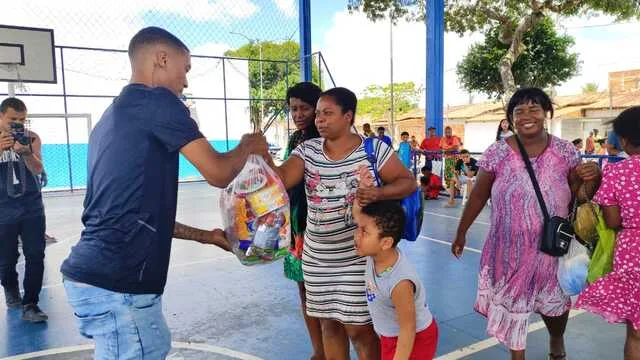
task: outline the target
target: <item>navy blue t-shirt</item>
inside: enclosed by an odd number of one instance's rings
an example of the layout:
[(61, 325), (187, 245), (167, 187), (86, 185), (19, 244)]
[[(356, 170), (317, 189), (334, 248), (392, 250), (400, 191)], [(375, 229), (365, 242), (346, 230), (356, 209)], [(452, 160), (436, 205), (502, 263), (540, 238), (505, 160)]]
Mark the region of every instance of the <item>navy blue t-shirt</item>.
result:
[(80, 239), (62, 265), (61, 270), (64, 276), (72, 280), (117, 292), (139, 294), (162, 294), (166, 283), (177, 202), (179, 151), (183, 146), (203, 136), (190, 116), (187, 107), (169, 90), (162, 88), (151, 88), (138, 84), (131, 84), (123, 88), (122, 92), (107, 109), (91, 134), (89, 141), (87, 192), (85, 198), (82, 219), (85, 228)]

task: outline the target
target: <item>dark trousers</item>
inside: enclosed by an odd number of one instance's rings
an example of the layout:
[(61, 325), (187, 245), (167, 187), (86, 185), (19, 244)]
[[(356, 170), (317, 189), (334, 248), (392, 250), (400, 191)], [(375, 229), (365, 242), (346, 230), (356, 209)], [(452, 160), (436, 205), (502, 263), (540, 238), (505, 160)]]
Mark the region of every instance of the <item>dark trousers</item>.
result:
[(24, 219), (13, 224), (0, 224), (0, 277), (2, 286), (7, 289), (18, 288), (18, 274), (16, 270), (16, 266), (19, 257), (18, 246), (18, 236), (21, 237), (23, 254), (25, 258), (25, 275), (23, 285), (24, 289), (23, 304), (37, 304), (42, 286), (44, 269), (45, 245), (45, 215)]

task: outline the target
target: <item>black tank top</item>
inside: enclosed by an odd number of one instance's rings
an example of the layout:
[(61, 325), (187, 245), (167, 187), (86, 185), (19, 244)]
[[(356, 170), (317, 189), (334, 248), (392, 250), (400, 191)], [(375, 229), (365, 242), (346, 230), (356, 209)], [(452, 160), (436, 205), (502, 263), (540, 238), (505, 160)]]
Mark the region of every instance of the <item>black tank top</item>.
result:
[(24, 159), (19, 155), (13, 151), (4, 151), (0, 153), (0, 224), (10, 224), (25, 218), (40, 216), (43, 212), (43, 206), (40, 183), (36, 177), (26, 166)]

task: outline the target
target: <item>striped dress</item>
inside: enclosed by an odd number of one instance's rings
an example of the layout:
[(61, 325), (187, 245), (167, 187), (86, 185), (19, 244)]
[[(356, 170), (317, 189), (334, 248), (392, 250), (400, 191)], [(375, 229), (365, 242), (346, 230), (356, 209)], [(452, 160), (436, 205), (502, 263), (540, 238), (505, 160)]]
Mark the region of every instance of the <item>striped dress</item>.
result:
[[(319, 138), (306, 141), (295, 149), (291, 155), (303, 159), (305, 164), (305, 186), (308, 204), (307, 226), (304, 241), (302, 263), (307, 299), (307, 314), (313, 317), (333, 319), (345, 324), (356, 325), (371, 324), (371, 319), (367, 307), (364, 276), (367, 258), (356, 256), (354, 242), (355, 226), (351, 212), (359, 181), (358, 170), (362, 165), (372, 170), (365, 153), (363, 143), (343, 159), (338, 161), (330, 160), (323, 151), (324, 138)], [(378, 162), (377, 166), (380, 170), (393, 153), (392, 149), (382, 142), (374, 139), (374, 149)]]

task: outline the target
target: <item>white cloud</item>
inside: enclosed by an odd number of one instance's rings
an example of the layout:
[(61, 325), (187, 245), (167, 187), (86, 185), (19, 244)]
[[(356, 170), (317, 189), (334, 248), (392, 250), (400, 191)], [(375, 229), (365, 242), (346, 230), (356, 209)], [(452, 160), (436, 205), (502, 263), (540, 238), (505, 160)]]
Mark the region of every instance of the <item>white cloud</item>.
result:
[[(335, 14), (331, 28), (325, 33), (323, 53), (338, 84), (360, 92), (369, 84), (388, 84), (390, 80), (390, 50), (389, 39), (390, 27), (387, 21), (373, 23), (361, 14), (350, 14), (346, 11)], [(393, 28), (394, 54), (394, 82), (412, 81), (420, 85), (425, 85), (426, 69), (426, 30), (424, 24), (400, 22)], [(458, 88), (455, 73), (455, 66), (473, 42), (482, 38), (478, 34), (461, 38), (454, 34), (445, 34), (444, 80), (445, 104), (463, 103), (468, 101), (468, 95)], [(424, 107), (423, 101), (420, 106)]]
[(295, 5), (295, 0), (274, 0), (274, 2), (280, 11), (284, 14), (289, 17), (294, 17), (298, 15), (297, 9)]

